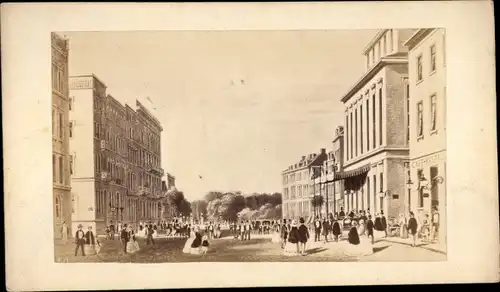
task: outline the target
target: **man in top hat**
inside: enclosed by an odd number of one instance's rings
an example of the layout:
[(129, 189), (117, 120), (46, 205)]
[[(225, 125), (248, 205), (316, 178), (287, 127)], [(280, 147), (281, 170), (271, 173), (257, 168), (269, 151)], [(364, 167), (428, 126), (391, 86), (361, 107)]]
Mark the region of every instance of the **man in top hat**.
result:
[(78, 229), (75, 234), (75, 242), (76, 246), (75, 251), (75, 256), (77, 256), (78, 250), (80, 247), (81, 249), (82, 256), (86, 256), (85, 255), (84, 247), (86, 239), (85, 238), (85, 234), (83, 230), (82, 229), (83, 227), (80, 223), (78, 226)]

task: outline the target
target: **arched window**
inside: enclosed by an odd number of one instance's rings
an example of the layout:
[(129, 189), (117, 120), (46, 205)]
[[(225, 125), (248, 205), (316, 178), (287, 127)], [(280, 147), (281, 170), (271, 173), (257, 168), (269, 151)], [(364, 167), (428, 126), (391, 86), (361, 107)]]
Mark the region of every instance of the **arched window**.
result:
[(62, 214), (61, 205), (61, 201), (59, 196), (57, 195), (55, 198), (55, 208), (56, 218), (59, 219), (61, 218), (61, 212)]
[(63, 158), (61, 155), (59, 158), (59, 183), (63, 184), (64, 182), (63, 177), (64, 177), (63, 173), (64, 175), (63, 166)]

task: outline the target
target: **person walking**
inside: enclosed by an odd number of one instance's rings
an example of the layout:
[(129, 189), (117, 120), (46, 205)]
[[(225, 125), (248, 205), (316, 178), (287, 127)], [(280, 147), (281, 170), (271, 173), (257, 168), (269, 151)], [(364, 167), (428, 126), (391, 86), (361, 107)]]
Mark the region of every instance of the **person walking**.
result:
[(83, 230), (82, 229), (83, 227), (80, 223), (78, 226), (78, 229), (75, 234), (75, 242), (76, 246), (75, 251), (75, 256), (77, 256), (78, 250), (80, 247), (82, 256), (85, 256), (84, 246), (85, 244), (85, 234)]
[(387, 224), (387, 220), (384, 214), (384, 213), (383, 209), (380, 214), (381, 214), (381, 221), (382, 227), (384, 231), (384, 237), (387, 237), (387, 230), (388, 226)]
[(111, 238), (109, 239), (114, 240), (115, 238), (115, 232), (119, 232), (122, 230), (115, 230), (115, 224), (114, 226), (113, 221), (110, 221), (110, 226)]
[(408, 221), (408, 232), (412, 240), (412, 247), (416, 247), (416, 238), (417, 234), (418, 226), (417, 220), (416, 220), (413, 212), (410, 212), (410, 218)]
[(67, 225), (66, 221), (64, 221), (61, 228), (61, 237), (64, 242), (64, 244), (67, 244), (69, 230)]
[(306, 256), (306, 245), (309, 238), (309, 233), (308, 229), (305, 225), (304, 222), (305, 222), (304, 218), (301, 217), (299, 220), (300, 225), (298, 229), (298, 235), (300, 251), (300, 254), (304, 256), (305, 254)]
[(338, 242), (340, 236), (342, 232), (340, 222), (339, 224), (339, 219), (336, 215), (334, 218), (334, 221), (332, 227), (332, 233), (334, 237), (335, 242)]
[(366, 225), (366, 233), (369, 238), (371, 238), (372, 246), (374, 243), (374, 222), (373, 224), (371, 213), (370, 215), (369, 213), (368, 218)]
[(322, 234), (324, 237), (324, 243), (327, 243), (328, 241), (328, 236), (330, 228), (331, 228), (329, 223), (327, 219), (325, 218), (324, 217), (322, 224)]
[(321, 231), (321, 222), (318, 217), (317, 215), (316, 218), (314, 222), (315, 236), (315, 242), (320, 241)]
[(127, 225), (125, 224), (120, 232), (120, 239), (122, 246), (122, 250), (125, 255), (127, 252), (127, 244), (129, 241), (129, 235), (126, 229), (127, 227)]
[(155, 242), (153, 236), (154, 232), (152, 224), (149, 224), (147, 230), (147, 242), (146, 242), (148, 246), (150, 243), (151, 242), (154, 246)]
[(283, 219), (283, 223), (281, 227), (281, 236), (282, 240), (281, 242), (281, 246), (284, 250), (288, 237), (288, 229), (286, 219)]
[(436, 205), (432, 213), (432, 227), (431, 232), (432, 232), (431, 236), (431, 240), (435, 242), (438, 238), (439, 230), (439, 215), (438, 208)]

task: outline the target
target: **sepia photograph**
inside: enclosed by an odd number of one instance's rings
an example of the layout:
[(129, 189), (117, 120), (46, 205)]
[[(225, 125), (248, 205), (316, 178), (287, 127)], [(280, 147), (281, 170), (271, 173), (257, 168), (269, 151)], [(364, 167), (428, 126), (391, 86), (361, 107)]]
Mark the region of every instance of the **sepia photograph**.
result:
[(495, 74), (494, 18), (492, 1), (357, 1), (346, 3), (50, 3), (1, 5), (2, 105), (4, 174), (4, 214), (6, 291), (126, 290), (143, 289), (399, 285), (498, 282), (500, 257)]
[(166, 262), (387, 261), (446, 261), (446, 31), (439, 28), (387, 29), (373, 30), (217, 31), (52, 32), (52, 116), (54, 212), (54, 250), (56, 262), (127, 262), (150, 263)]

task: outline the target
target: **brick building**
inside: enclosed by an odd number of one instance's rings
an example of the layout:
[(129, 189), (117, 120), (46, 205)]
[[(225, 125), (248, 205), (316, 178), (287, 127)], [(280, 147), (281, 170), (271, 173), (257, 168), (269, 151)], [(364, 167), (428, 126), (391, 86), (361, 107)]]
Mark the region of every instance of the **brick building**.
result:
[(61, 229), (63, 222), (66, 222), (71, 235), (75, 229), (71, 229), (71, 188), (69, 150), (69, 109), (70, 105), (69, 101), (68, 82), (68, 65), (69, 41), (52, 32), (51, 37), (51, 61), (52, 83), (52, 165), (53, 187), (53, 222), (54, 238), (61, 238)]
[(161, 195), (161, 179), (164, 173), (161, 167), (161, 136), (162, 128), (159, 122), (140, 102), (136, 101), (136, 109), (132, 108), (128, 105), (123, 105), (106, 92), (106, 85), (94, 75), (70, 76), (70, 98), (71, 102), (70, 121), (71, 180), (74, 187), (72, 191), (73, 203), (73, 225), (93, 226), (97, 233), (102, 233), (106, 225), (111, 222), (137, 223), (141, 221), (155, 221), (160, 217), (158, 200)]
[(407, 193), (407, 210), (413, 211), (421, 223), (427, 213), (431, 219), (433, 210), (439, 210), (438, 240), (442, 243), (446, 243), (446, 109), (446, 88), (445, 35), (444, 29), (420, 29), (405, 42), (409, 50), (409, 68), (410, 116), (415, 117), (409, 129), (410, 155), (407, 171), (407, 177), (409, 181)]
[(407, 49), (404, 45), (404, 41), (410, 37), (415, 30), (409, 29), (385, 29), (378, 32), (364, 51), (366, 62), (366, 71), (341, 99), (345, 109), (344, 171), (338, 176), (344, 178), (345, 196), (345, 210), (365, 210), (369, 208), (372, 214), (382, 211), (388, 216), (397, 216), (404, 211), (405, 179), (404, 163), (408, 160), (409, 150), (409, 138), (408, 133), (409, 113), (407, 108), (408, 96), (405, 85), (408, 75), (408, 68)]

